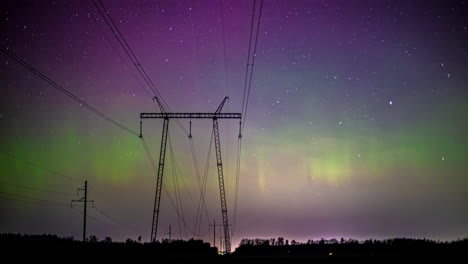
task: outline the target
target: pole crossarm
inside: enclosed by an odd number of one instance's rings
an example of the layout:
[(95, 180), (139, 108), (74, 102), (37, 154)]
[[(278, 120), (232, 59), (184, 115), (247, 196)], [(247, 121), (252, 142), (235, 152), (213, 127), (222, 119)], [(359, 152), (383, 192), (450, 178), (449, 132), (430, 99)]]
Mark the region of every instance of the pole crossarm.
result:
[(141, 113), (139, 118), (152, 119), (159, 119), (157, 118), (163, 119), (167, 118), (186, 119), (211, 119), (215, 118), (220, 119), (241, 119), (241, 113)]
[(71, 202), (71, 206), (73, 209), (73, 203), (76, 202), (80, 202), (84, 204), (84, 210), (83, 217), (84, 215), (83, 224), (83, 242), (86, 242), (86, 227), (87, 209), (87, 203), (92, 203), (94, 209), (94, 200), (88, 200), (87, 191), (87, 181), (85, 181), (84, 186), (83, 188), (79, 188), (77, 191), (77, 194), (78, 196), (80, 191), (84, 191), (84, 197), (78, 200), (72, 200)]

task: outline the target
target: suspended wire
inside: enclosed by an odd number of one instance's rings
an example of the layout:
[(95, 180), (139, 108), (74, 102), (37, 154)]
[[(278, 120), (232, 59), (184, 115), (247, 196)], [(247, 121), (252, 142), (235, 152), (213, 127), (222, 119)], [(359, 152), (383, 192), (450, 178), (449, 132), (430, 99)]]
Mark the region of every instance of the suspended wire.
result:
[(85, 2), (84, 0), (79, 0), (82, 5), (86, 10), (93, 21), (99, 29), (102, 34), (106, 40), (119, 57), (120, 59), (125, 65), (128, 69), (131, 74), (134, 78), (139, 84), (149, 97), (151, 97), (151, 95), (149, 91), (148, 91), (146, 87), (136, 75), (133, 69), (132, 68), (122, 56), (120, 52), (119, 52), (117, 48), (112, 41), (111, 41), (99, 22), (98, 21), (97, 17), (94, 16), (90, 8)]
[[(158, 175), (158, 169), (150, 151), (143, 136), (140, 139), (147, 155), (150, 162), (154, 171), (155, 175)], [(165, 187), (165, 185), (161, 186), (168, 197), (172, 206), (173, 206), (176, 211), (176, 213), (179, 221), (179, 211), (178, 204), (173, 202), (172, 198), (169, 193)]]
[[(138, 72), (142, 77), (148, 86), (159, 99), (164, 106), (168, 111), (168, 112), (172, 112), (169, 106), (161, 95), (153, 81), (152, 81), (138, 59), (114, 21), (109, 12), (104, 5), (101, 0), (92, 0), (96, 8), (99, 12), (110, 29), (127, 55), (134, 65)], [(185, 127), (176, 119), (175, 121), (187, 136), (189, 133)]]
[(138, 59), (130, 47), (120, 30), (115, 23), (109, 12), (103, 4), (101, 0), (92, 0), (96, 8), (101, 15), (111, 31), (118, 41), (124, 50), (127, 55), (133, 63), (136, 68), (142, 76), (145, 81), (153, 92), (160, 97), (159, 93), (151, 79), (149, 78), (144, 69), (141, 65)]
[[(150, 162), (154, 171), (154, 172), (157, 176), (157, 169), (156, 164), (143, 137), (141, 139), (140, 137), (143, 146)], [(164, 192), (167, 196), (170, 202), (171, 206), (175, 209), (177, 214), (178, 214), (178, 210), (176, 205), (173, 199), (170, 194), (165, 185), (162, 186)], [(191, 229), (188, 224), (184, 221), (184, 225), (186, 226), (188, 230), (192, 235), (200, 237), (199, 232), (197, 232)]]
[[(95, 222), (99, 222), (103, 224), (105, 224), (107, 223), (102, 220), (94, 216), (89, 214), (88, 212), (86, 216), (88, 220), (89, 219)], [(75, 211), (77, 212), (81, 215), (83, 216), (84, 215), (83, 211)], [(76, 207), (71, 208), (73, 209)]]
[(263, 0), (260, 0), (260, 4), (255, 36), (253, 44), (253, 55), (252, 52), (252, 46), (254, 27), (254, 23), (256, 7), (256, 0), (254, 0), (253, 5), (253, 10), (251, 20), (249, 42), (248, 50), (247, 55), (247, 62), (245, 74), (243, 97), (242, 106), (242, 118), (240, 122), (240, 128), (238, 142), (237, 154), (236, 175), (235, 190), (234, 205), (233, 224), (232, 231), (234, 236), (234, 234), (237, 216), (238, 201), (238, 197), (240, 177), (240, 167), (242, 148), (242, 140), (241, 135), (243, 134), (244, 126), (245, 126), (250, 95), (253, 76), (253, 71), (255, 63), (257, 52), (257, 48), (261, 18), (262, 14), (263, 4)]
[(28, 200), (19, 198), (15, 198), (2, 196), (0, 194), (0, 199), (15, 201), (29, 203), (31, 203), (44, 206), (64, 207), (70, 208), (70, 205), (62, 204), (57, 204), (45, 203), (40, 201), (32, 200)]
[(229, 95), (228, 74), (227, 65), (226, 47), (225, 36), (225, 32), (224, 13), (224, 5), (223, 7), (224, 1), (222, 0), (220, 0), (220, 11), (221, 15), (222, 33), (222, 39), (223, 49), (224, 65), (225, 77), (226, 93), (228, 97)]
[[(201, 225), (202, 216), (201, 216), (203, 208), (206, 210), (205, 198), (207, 182), (207, 178), (209, 169), (209, 163), (211, 155), (211, 152), (213, 140), (213, 135), (214, 131), (212, 131), (212, 133), (208, 151), (205, 167), (205, 170), (203, 179), (202, 183), (202, 187), (200, 191), (200, 195), (199, 204), (197, 210), (197, 216), (196, 227), (198, 223), (198, 232), (199, 232)], [(207, 219), (207, 220), (209, 224), (210, 219)]]
[(0, 155), (4, 155), (3, 156), (13, 160), (19, 161), (29, 166), (35, 167), (45, 171), (53, 175), (58, 176), (71, 181), (76, 182), (81, 182), (81, 180), (59, 173), (50, 169), (36, 164), (30, 161), (20, 159), (16, 156), (12, 154), (2, 151), (1, 150)]
[(189, 138), (191, 152), (192, 154), (192, 158), (194, 165), (195, 172), (198, 184), (199, 189), (201, 185), (200, 178), (200, 174), (199, 170), (198, 163), (196, 156), (196, 154), (192, 138)]
[(263, 4), (263, 0), (260, 0), (260, 6), (257, 25), (255, 41), (252, 59), (252, 62), (250, 66), (250, 70), (249, 81), (246, 99), (245, 108), (243, 112), (243, 119), (241, 132), (243, 132), (244, 127), (247, 114), (247, 110), (249, 101), (250, 94), (252, 81), (253, 77), (253, 71), (255, 63), (255, 61), (257, 53), (257, 48), (259, 33)]
[[(202, 194), (202, 182), (201, 182), (199, 169), (198, 162), (196, 157), (195, 146), (194, 148), (193, 138), (189, 138), (190, 146), (192, 154), (192, 157), (195, 169), (197, 180), (198, 186), (200, 193), (201, 196)], [(209, 214), (207, 209), (205, 201), (203, 201), (204, 208), (204, 212), (207, 220), (209, 223), (210, 219)], [(195, 229), (196, 231), (197, 229), (198, 219), (198, 215), (196, 218)], [(211, 230), (209, 227), (207, 233), (208, 231), (211, 235)], [(198, 208), (200, 205), (197, 206), (197, 214), (198, 212)]]
[(135, 136), (139, 136), (139, 134), (133, 130), (121, 124), (117, 121), (113, 119), (108, 116), (90, 105), (83, 100), (78, 97), (64, 88), (60, 85), (42, 73), (12, 52), (6, 47), (0, 44), (0, 48), (2, 52), (26, 68), (31, 72), (48, 83), (53, 87), (60, 91), (78, 103), (82, 106), (86, 107), (86, 108), (107, 121), (120, 128)]
[[(224, 11), (224, 0), (220, 0), (220, 12), (221, 16), (222, 34), (223, 53), (224, 61), (225, 80), (226, 90), (226, 97), (229, 97), (228, 71), (227, 66), (226, 46), (225, 35)], [(228, 118), (227, 123), (226, 144), (226, 195), (229, 191), (229, 137), (230, 125), (230, 121)], [(227, 105), (228, 112), (230, 112), (230, 103), (228, 100)]]
[(244, 84), (243, 95), (241, 112), (243, 117), (245, 107), (245, 103), (248, 80), (248, 76), (250, 63), (251, 49), (252, 40), (253, 30), (254, 21), (256, 6), (256, 0), (254, 0), (253, 3), (253, 10), (251, 20), (250, 30), (249, 43), (247, 55), (247, 60), (246, 67)]
[[(174, 180), (173, 183), (175, 195), (176, 204), (178, 204), (178, 210), (180, 207), (180, 213), (183, 223), (185, 223), (185, 219), (184, 214), (182, 202), (179, 186), (177, 174), (175, 163), (174, 153), (173, 151), (171, 138), (169, 133), (168, 135), (168, 139), (170, 154), (172, 171)], [(182, 232), (180, 222), (179, 220), (179, 227), (180, 237), (182, 237)], [(187, 239), (187, 233), (186, 226), (184, 225), (185, 235)]]
[(232, 234), (234, 237), (234, 232), (236, 225), (237, 214), (238, 202), (239, 183), (240, 169), (241, 154), (242, 148), (242, 143), (241, 145), (242, 140), (240, 139), (238, 139), (237, 158), (237, 160), (236, 167), (237, 165), (236, 174), (235, 193), (234, 204), (233, 223), (232, 228)]
[[(199, 172), (198, 162), (196, 157), (196, 153), (193, 141), (193, 137), (189, 136), (188, 137), (189, 141), (192, 155), (192, 160), (193, 160), (196, 173), (197, 180), (199, 188), (201, 187)], [(186, 224), (185, 219), (184, 217), (182, 220), (184, 224), (184, 229), (188, 228), (190, 233), (195, 236), (196, 236), (200, 237), (204, 235), (197, 234), (200, 232), (198, 231), (194, 231)], [(156, 168), (154, 160), (151, 155), (148, 147), (146, 147), (147, 152), (154, 165), (153, 167), (156, 171)], [(206, 217), (207, 221), (209, 221), (209, 216), (208, 211), (206, 207), (206, 204), (204, 204), (204, 210)], [(186, 188), (189, 194), (190, 199), (194, 204), (194, 200), (192, 195), (189, 189), (187, 188)], [(175, 212), (179, 212), (178, 206), (176, 201), (174, 208), (178, 211)], [(176, 170), (178, 169), (178, 165), (174, 162)], [(208, 231), (211, 235), (211, 229), (208, 228)], [(183, 184), (185, 185), (183, 178), (181, 178)], [(170, 145), (172, 152), (172, 142)], [(168, 134), (169, 139), (170, 141), (170, 134)], [(163, 109), (159, 109), (159, 110), (164, 111)], [(197, 230), (196, 226), (195, 225), (195, 230)], [(198, 216), (197, 219), (198, 221)]]
[[(182, 184), (188, 195), (190, 200), (195, 208), (197, 208), (197, 204), (196, 206), (195, 201), (193, 194), (192, 196), (192, 193), (186, 184), (184, 177), (177, 178), (182, 182)], [(206, 219), (209, 223), (209, 219), (210, 219), (206, 205), (206, 203), (204, 203), (204, 214), (206, 217)], [(179, 163), (175, 163), (175, 168), (179, 173), (180, 176), (181, 174), (181, 170), (178, 164)], [(193, 139), (189, 139), (193, 145), (193, 141), (191, 141)], [(199, 189), (201, 185), (200, 183), (199, 183), (198, 184)], [(211, 231), (210, 229), (206, 232), (210, 232)], [(194, 156), (194, 157), (196, 161), (196, 156)], [(192, 150), (192, 145), (191, 148)], [(194, 150), (194, 147), (193, 148)], [(195, 154), (195, 151), (194, 152)], [(180, 188), (179, 189), (180, 191)]]
[(134, 228), (122, 223), (119, 221), (118, 221), (113, 217), (109, 214), (95, 206), (91, 208), (93, 208), (94, 209), (102, 215), (108, 219), (115, 224), (126, 229), (127, 232), (125, 233), (130, 234), (133, 232), (128, 232), (130, 228), (132, 231), (134, 231)]
[(248, 77), (249, 73), (250, 61), (252, 42), (253, 31), (256, 6), (256, 0), (253, 0), (253, 9), (251, 18), (250, 29), (249, 42), (247, 54), (247, 59), (245, 75), (243, 94), (242, 105), (241, 111), (242, 117), (239, 123), (239, 132), (237, 154), (236, 174), (235, 191), (234, 205), (233, 224), (233, 234), (234, 230), (237, 216), (238, 194), (239, 179), (240, 171), (240, 167), (241, 147), (242, 141), (241, 136), (243, 132), (243, 125), (245, 117), (245, 108), (246, 94), (250, 94), (247, 92), (248, 86)]
[(4, 181), (0, 181), (0, 183), (1, 183), (19, 188), (35, 191), (40, 192), (55, 194), (59, 195), (70, 196), (76, 196), (76, 194), (69, 193), (52, 190), (45, 189), (29, 186), (22, 185), (8, 182)]
[[(5, 196), (1, 198), (7, 199), (11, 199), (9, 200), (15, 199), (24, 200), (27, 202), (36, 202), (50, 205), (55, 206), (70, 207), (70, 204), (62, 203), (54, 201), (27, 196), (26, 195), (14, 194), (6, 192), (0, 191), (0, 195), (4, 195)], [(10, 196), (12, 197), (7, 197)]]

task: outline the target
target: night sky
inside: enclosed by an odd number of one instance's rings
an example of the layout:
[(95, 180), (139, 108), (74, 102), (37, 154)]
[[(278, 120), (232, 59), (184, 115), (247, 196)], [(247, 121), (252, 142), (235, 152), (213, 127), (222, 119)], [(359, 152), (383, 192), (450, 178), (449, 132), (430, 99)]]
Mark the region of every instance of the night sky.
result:
[[(308, 1), (264, 0), (249, 104), (243, 136), (237, 219), (233, 239), (233, 247), (244, 237), (284, 237), (300, 241), (334, 237), (357, 238), (424, 237), (446, 240), (468, 236), (468, 54), (468, 1)], [(90, 186), (89, 195), (97, 209), (89, 209), (88, 234), (123, 240), (127, 238), (149, 240), (156, 178), (139, 138), (109, 123), (69, 98), (4, 54), (0, 52), (0, 232), (52, 234), (81, 238), (82, 206), (69, 207), (85, 179)], [(215, 0), (185, 1), (118, 1), (102, 0), (126, 40), (161, 94), (174, 112), (214, 112), (225, 96), (231, 97), (223, 112), (241, 112), (253, 1), (224, 0), (223, 5)], [(141, 113), (158, 111), (144, 82), (91, 1), (11, 1), (0, 2), (0, 43), (66, 89), (125, 126), (138, 132)], [(193, 230), (199, 197), (199, 191), (188, 138), (172, 120), (170, 134), (174, 160), (168, 151), (164, 184), (172, 200), (178, 183), (186, 224)], [(235, 185), (238, 125), (236, 121), (220, 120), (229, 214), (232, 223)], [(211, 120), (193, 120), (193, 139), (201, 175), (205, 169), (212, 126)], [(163, 192), (158, 237), (166, 237), (171, 224), (174, 237), (186, 239), (186, 233), (167, 195)], [(209, 161), (206, 201), (210, 219), (221, 223), (218, 182), (213, 149)], [(158, 120), (143, 120), (143, 134), (157, 163), (162, 125)], [(211, 241), (205, 217), (198, 235)], [(224, 17), (225, 51), (221, 13)], [(188, 120), (179, 120), (188, 129)], [(187, 238), (193, 236), (187, 228)]]

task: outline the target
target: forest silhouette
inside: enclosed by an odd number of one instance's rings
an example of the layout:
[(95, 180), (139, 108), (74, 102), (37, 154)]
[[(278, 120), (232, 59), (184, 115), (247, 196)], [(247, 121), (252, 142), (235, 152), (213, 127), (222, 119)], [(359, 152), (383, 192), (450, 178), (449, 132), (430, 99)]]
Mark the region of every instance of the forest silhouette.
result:
[(309, 240), (305, 242), (290, 241), (282, 237), (266, 239), (242, 239), (238, 247), (232, 254), (224, 256), (219, 255), (218, 249), (201, 240), (173, 240), (165, 239), (151, 243), (146, 243), (131, 239), (121, 242), (114, 242), (110, 236), (100, 239), (95, 236), (89, 236), (86, 242), (76, 240), (72, 237), (61, 238), (55, 235), (36, 235), (0, 234), (0, 246), (4, 260), (12, 261), (35, 260), (45, 260), (49, 261), (69, 259), (73, 262), (102, 262), (133, 263), (138, 261), (159, 260), (170, 261), (188, 261), (192, 262), (207, 261), (213, 261), (229, 263), (259, 262), (264, 261), (273, 262), (277, 261), (300, 262), (308, 262), (314, 260), (321, 262), (350, 261), (386, 261), (390, 260), (401, 261), (416, 260), (463, 261), (468, 260), (468, 239), (461, 239), (449, 242), (420, 239), (400, 238), (380, 240), (371, 239), (362, 241), (351, 239), (331, 239)]

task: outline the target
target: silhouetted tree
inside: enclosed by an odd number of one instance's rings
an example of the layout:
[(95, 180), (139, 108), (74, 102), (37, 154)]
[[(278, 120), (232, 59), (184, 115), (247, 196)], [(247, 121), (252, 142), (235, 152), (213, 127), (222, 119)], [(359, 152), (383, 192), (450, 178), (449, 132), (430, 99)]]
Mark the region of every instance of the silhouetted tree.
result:
[(278, 237), (277, 245), (279, 246), (283, 246), (284, 244), (284, 238), (282, 237)]
[(244, 239), (241, 240), (240, 245), (241, 246), (246, 246), (253, 245), (252, 240), (244, 238)]
[(270, 245), (274, 246), (275, 244), (276, 246), (275, 242), (276, 242), (275, 238), (271, 238), (270, 241)]

